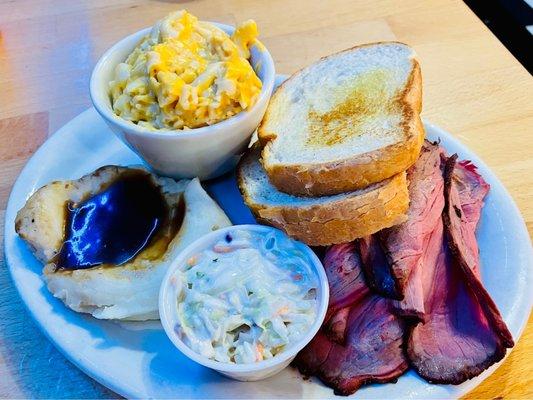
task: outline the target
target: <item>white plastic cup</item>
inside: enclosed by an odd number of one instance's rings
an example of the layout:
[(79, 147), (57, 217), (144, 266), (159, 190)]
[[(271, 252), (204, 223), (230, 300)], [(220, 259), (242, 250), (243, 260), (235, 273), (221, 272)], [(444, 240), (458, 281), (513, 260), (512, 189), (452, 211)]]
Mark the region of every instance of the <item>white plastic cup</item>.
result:
[[(316, 319), (305, 335), (298, 341), (289, 345), (281, 352), (272, 358), (254, 363), (244, 364), (225, 363), (210, 359), (197, 353), (188, 347), (180, 338), (176, 332), (177, 319), (178, 289), (175, 284), (177, 272), (184, 266), (190, 257), (209, 248), (229, 234), (239, 231), (252, 231), (266, 234), (274, 230), (281, 232), (275, 228), (259, 225), (234, 225), (210, 233), (200, 238), (185, 248), (171, 264), (162, 282), (159, 298), (159, 311), (161, 322), (167, 335), (174, 345), (185, 355), (192, 360), (202, 365), (234, 379), (242, 381), (254, 381), (267, 378), (283, 370), (296, 357), (297, 353), (309, 343), (321, 327), (326, 314), (329, 298), (329, 288), (327, 278), (322, 264), (314, 252), (305, 244), (299, 243), (312, 261), (311, 270), (316, 276), (318, 283), (316, 298)], [(295, 240), (290, 238), (283, 233), (287, 240)]]

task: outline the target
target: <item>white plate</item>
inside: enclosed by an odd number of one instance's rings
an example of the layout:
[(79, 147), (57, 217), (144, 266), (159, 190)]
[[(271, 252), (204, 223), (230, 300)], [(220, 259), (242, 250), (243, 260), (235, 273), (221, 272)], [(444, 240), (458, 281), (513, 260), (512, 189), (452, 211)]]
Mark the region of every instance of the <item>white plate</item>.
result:
[[(15, 284), (30, 313), (42, 330), (64, 355), (87, 374), (121, 395), (131, 398), (177, 398), (314, 398), (335, 397), (332, 391), (316, 380), (305, 381), (294, 369), (288, 368), (278, 375), (265, 381), (246, 383), (230, 380), (187, 359), (172, 345), (158, 322), (128, 324), (98, 320), (69, 310), (48, 292), (40, 276), (42, 267), (14, 231), (14, 221), (17, 211), (33, 191), (52, 180), (77, 178), (103, 165), (110, 164), (130, 165), (141, 163), (140, 159), (116, 138), (92, 108), (72, 120), (47, 140), (28, 162), (14, 185), (7, 208), (5, 226), (5, 251), (7, 262)], [(457, 152), (462, 159), (470, 159), (477, 165), (482, 175), (491, 185), (477, 235), (481, 254), (483, 282), (497, 304), (515, 339), (519, 338), (528, 318), (533, 299), (532, 247), (525, 225), (515, 204), (502, 185), (482, 161), (448, 133), (430, 124), (426, 124), (427, 136), (433, 140), (440, 138), (444, 147), (451, 153)], [(480, 376), (459, 386), (430, 385), (410, 370), (394, 384), (365, 386), (354, 395), (359, 398), (443, 398), (458, 397), (475, 387), (493, 371), (493, 367)], [(207, 184), (208, 190), (223, 208), (234, 223), (254, 223), (254, 219), (242, 202), (233, 177), (229, 176)]]

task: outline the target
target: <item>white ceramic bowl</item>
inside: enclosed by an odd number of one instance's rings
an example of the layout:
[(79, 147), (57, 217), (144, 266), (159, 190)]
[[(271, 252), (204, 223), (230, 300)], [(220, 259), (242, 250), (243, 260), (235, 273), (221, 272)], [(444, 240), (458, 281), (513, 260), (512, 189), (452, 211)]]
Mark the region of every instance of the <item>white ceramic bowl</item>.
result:
[[(326, 314), (329, 298), (329, 290), (327, 278), (323, 267), (319, 259), (311, 249), (301, 242), (297, 242), (312, 262), (311, 269), (316, 275), (318, 281), (316, 309), (316, 320), (303, 338), (289, 346), (282, 352), (270, 359), (250, 364), (235, 364), (219, 362), (200, 355), (188, 347), (179, 337), (175, 330), (177, 323), (177, 308), (178, 288), (171, 282), (176, 282), (176, 274), (192, 255), (196, 254), (212, 246), (218, 241), (224, 238), (226, 234), (243, 230), (264, 233), (278, 229), (260, 225), (235, 225), (212, 232), (198, 239), (181, 252), (177, 258), (172, 262), (162, 283), (159, 298), (159, 311), (161, 322), (167, 335), (175, 346), (184, 354), (195, 362), (217, 371), (222, 374), (241, 381), (255, 381), (269, 377), (281, 371), (293, 360), (298, 352), (315, 336), (322, 324)], [(287, 240), (293, 240), (284, 234)]]
[[(235, 166), (240, 154), (246, 147), (252, 134), (262, 119), (272, 92), (275, 79), (275, 69), (272, 57), (263, 45), (251, 47), (251, 63), (263, 84), (259, 98), (254, 106), (228, 119), (213, 125), (189, 130), (161, 130), (155, 131), (141, 127), (116, 115), (112, 109), (109, 93), (109, 83), (113, 78), (116, 65), (124, 61), (143, 37), (148, 34), (151, 28), (146, 28), (123, 39), (110, 48), (100, 59), (93, 70), (90, 83), (90, 95), (95, 108), (119, 138), (142, 158), (159, 174), (179, 178), (191, 178), (197, 176), (201, 179), (213, 178), (226, 172)], [(212, 23), (229, 34), (235, 31), (233, 27), (217, 23)]]

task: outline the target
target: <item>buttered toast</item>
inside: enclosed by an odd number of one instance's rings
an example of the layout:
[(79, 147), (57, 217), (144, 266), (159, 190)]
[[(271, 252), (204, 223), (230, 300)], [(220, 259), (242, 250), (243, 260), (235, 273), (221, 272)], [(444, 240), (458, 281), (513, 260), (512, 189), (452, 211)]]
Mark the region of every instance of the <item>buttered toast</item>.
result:
[(310, 197), (297, 196), (278, 191), (270, 182), (260, 162), (261, 147), (257, 144), (242, 157), (237, 169), (238, 185), (244, 200), (260, 223), (265, 223), (283, 230), (290, 236), (310, 245), (319, 246), (349, 242), (355, 239), (372, 234), (382, 229), (396, 225), (405, 221), (409, 202), (409, 198), (405, 172), (403, 171), (388, 179), (355, 191), (330, 196)]
[(421, 110), (422, 89), (420, 68), (413, 50), (405, 44), (394, 42), (384, 42), (359, 46), (324, 58), (290, 77), (274, 94), (258, 131), (258, 136), (263, 146), (262, 163), (271, 182), (280, 190), (288, 193), (309, 196), (331, 195), (356, 190), (389, 178), (405, 170), (415, 162), (418, 157), (424, 137), (424, 130), (419, 114)]

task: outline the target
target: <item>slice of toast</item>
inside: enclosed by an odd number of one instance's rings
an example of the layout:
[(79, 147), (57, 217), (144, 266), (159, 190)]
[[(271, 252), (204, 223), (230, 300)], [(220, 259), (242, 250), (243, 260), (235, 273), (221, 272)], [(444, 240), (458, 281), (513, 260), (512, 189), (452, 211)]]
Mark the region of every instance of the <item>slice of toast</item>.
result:
[(237, 168), (238, 184), (245, 202), (259, 221), (276, 227), (283, 230), (289, 235), (309, 245), (320, 246), (348, 242), (374, 233), (382, 229), (405, 222), (409, 201), (405, 171), (390, 178), (362, 189), (342, 194), (318, 197), (301, 197), (278, 191), (270, 182), (259, 160), (261, 150), (257, 143), (241, 160)]
[(422, 93), (421, 72), (413, 50), (405, 44), (394, 42), (384, 42), (359, 46), (324, 58), (296, 73), (280, 86), (271, 99), (264, 118), (258, 129), (258, 135), (263, 146), (262, 163), (272, 183), (280, 190), (288, 193), (311, 196), (336, 194), (362, 188), (391, 177), (410, 167), (417, 160), (424, 138), (424, 129), (420, 117)]

